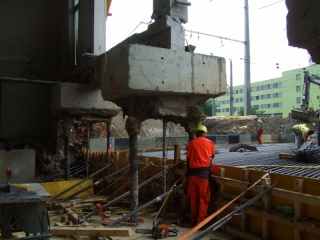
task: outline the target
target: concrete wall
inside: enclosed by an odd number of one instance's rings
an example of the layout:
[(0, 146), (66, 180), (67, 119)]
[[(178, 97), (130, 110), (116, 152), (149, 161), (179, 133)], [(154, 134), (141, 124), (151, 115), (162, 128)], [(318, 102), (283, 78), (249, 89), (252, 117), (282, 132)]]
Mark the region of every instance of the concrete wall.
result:
[(31, 183), (35, 182), (35, 149), (23, 149), (21, 150), (14, 150), (10, 151), (0, 150), (0, 168), (1, 172), (0, 177), (0, 184), (6, 184), (7, 182), (6, 171), (7, 167), (12, 169), (11, 183)]
[(19, 137), (36, 137), (46, 135), (50, 133), (50, 127), (53, 115), (50, 111), (50, 103), (49, 98), (51, 85), (46, 85), (23, 83), (19, 83), (15, 82), (11, 83), (5, 82), (0, 82), (0, 131), (0, 138)]
[[(73, 43), (73, 37), (68, 33), (73, 32), (73, 26), (69, 25), (69, 4), (72, 0), (48, 0), (44, 1), (38, 0), (30, 0), (26, 1), (22, 0), (1, 0), (0, 3), (0, 37), (0, 57), (10, 57), (9, 62), (2, 64), (3, 70), (15, 72), (25, 68), (23, 74), (16, 77), (26, 77), (31, 74), (33, 77), (50, 78), (54, 78), (58, 72), (74, 63), (72, 51), (74, 52), (72, 45), (69, 43)], [(15, 64), (18, 60), (22, 64)]]

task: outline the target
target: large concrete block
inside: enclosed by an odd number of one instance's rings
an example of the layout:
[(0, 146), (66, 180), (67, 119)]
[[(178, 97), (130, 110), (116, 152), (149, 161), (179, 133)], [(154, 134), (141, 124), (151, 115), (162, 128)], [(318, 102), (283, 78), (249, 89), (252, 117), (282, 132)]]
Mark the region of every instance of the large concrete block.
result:
[(279, 142), (282, 143), (295, 143), (295, 135), (293, 134), (280, 134), (279, 138)]
[[(103, 151), (107, 151), (107, 138), (98, 138), (94, 139), (89, 139), (89, 149), (93, 151), (99, 152)], [(114, 149), (114, 144), (115, 140), (113, 137), (111, 140), (111, 148)]]
[(155, 148), (156, 144), (156, 139), (155, 137), (149, 138), (151, 137), (141, 137), (140, 139), (139, 137), (137, 141), (138, 149), (144, 150), (147, 149), (151, 149)]
[(240, 137), (239, 142), (242, 143), (251, 143), (252, 142), (251, 137), (251, 135), (249, 134), (240, 134)]
[(228, 144), (229, 142), (229, 136), (218, 135), (216, 136), (216, 140), (215, 144)]
[[(123, 46), (133, 44), (137, 44), (162, 48), (166, 48), (167, 49), (185, 51), (185, 30), (178, 19), (170, 16), (164, 16), (156, 21), (149, 25), (147, 30), (143, 32), (134, 34), (127, 38), (108, 50), (107, 54), (109, 55), (110, 53)], [(104, 58), (105, 56), (104, 54), (99, 57)]]
[(10, 151), (0, 150), (0, 167), (2, 174), (0, 174), (0, 184), (7, 184), (7, 178), (5, 173), (7, 168), (11, 168), (12, 170), (11, 183), (31, 183), (35, 182), (35, 149), (22, 149), (20, 150), (12, 150)]
[(176, 0), (153, 0), (153, 11), (152, 18), (156, 20), (166, 15), (178, 18), (184, 23), (188, 23), (188, 11), (187, 0), (181, 0), (177, 1), (185, 4), (178, 4)]
[(103, 59), (102, 64), (106, 64), (106, 71), (102, 73), (102, 77), (101, 89), (104, 100), (112, 100), (118, 97), (125, 96), (129, 94), (142, 95), (144, 96), (149, 95), (155, 96), (172, 94), (176, 94), (188, 96), (197, 96), (216, 97), (222, 95), (227, 91), (226, 70), (225, 58), (191, 53), (141, 45), (136, 44), (124, 46), (110, 53), (107, 58), (107, 63)]
[(68, 112), (69, 114), (82, 115), (80, 114), (95, 115), (102, 116), (107, 118), (116, 116), (122, 109), (112, 102), (106, 101), (102, 98), (101, 91), (100, 89), (93, 89), (89, 86), (85, 84), (64, 83), (60, 83), (55, 86), (51, 89), (51, 112), (58, 114), (62, 112)]

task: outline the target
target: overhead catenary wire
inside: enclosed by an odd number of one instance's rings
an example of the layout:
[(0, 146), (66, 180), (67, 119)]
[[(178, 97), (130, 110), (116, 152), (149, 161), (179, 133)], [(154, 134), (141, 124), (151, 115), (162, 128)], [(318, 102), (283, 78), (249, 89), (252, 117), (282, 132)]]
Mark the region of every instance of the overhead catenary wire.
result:
[(223, 12), (231, 8), (232, 7), (233, 7), (238, 4), (243, 2), (243, 0), (239, 1), (238, 2), (227, 7), (223, 9), (213, 13), (208, 16), (205, 17), (196, 22), (191, 25), (190, 26), (194, 25), (212, 16), (217, 16), (218, 14)]

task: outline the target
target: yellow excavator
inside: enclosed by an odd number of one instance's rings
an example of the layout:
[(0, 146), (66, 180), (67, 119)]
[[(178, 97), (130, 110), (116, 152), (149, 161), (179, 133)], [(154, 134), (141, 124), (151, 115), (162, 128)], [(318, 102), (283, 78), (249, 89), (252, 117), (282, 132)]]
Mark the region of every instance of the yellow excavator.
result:
[(316, 84), (316, 85), (320, 86), (320, 77), (319, 77), (314, 74), (307, 72), (309, 71), (304, 71), (304, 78), (303, 91), (302, 104), (300, 108), (296, 108), (292, 109), (291, 113), (291, 117), (294, 119), (298, 119), (307, 122), (311, 121), (310, 120), (314, 115), (314, 110), (313, 108), (309, 108), (310, 83)]

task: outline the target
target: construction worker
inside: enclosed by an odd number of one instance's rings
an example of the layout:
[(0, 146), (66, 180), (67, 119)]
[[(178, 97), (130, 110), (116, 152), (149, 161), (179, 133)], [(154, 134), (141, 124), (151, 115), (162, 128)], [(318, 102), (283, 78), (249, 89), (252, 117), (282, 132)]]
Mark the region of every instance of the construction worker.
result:
[(210, 200), (210, 181), (209, 181), (212, 162), (211, 162), (215, 154), (215, 150), (214, 143), (210, 140), (206, 138), (207, 134), (207, 128), (203, 125), (198, 125), (196, 129), (196, 138), (192, 140), (188, 143), (186, 156), (187, 158), (187, 173), (189, 177), (188, 185), (187, 189), (188, 195), (190, 199), (191, 217), (191, 223), (195, 226), (208, 217), (207, 211), (209, 206)]
[(310, 135), (314, 134), (314, 130), (310, 130), (306, 125), (307, 124), (298, 124), (293, 126), (293, 131), (297, 139), (297, 147), (300, 148), (302, 144), (309, 140), (309, 135)]
[(262, 120), (257, 117), (255, 119), (256, 122), (256, 126), (257, 136), (259, 144), (262, 144), (262, 134), (264, 130), (263, 128), (263, 124)]

